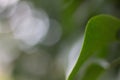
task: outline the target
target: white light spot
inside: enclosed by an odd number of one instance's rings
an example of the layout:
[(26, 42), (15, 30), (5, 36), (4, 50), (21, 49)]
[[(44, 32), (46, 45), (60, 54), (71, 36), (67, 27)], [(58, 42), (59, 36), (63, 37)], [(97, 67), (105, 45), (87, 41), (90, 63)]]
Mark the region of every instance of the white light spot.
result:
[(27, 44), (28, 45), (33, 45), (37, 44), (41, 39), (42, 41), (42, 39), (44, 36), (46, 32), (46, 27), (44, 21), (37, 19), (30, 20), (29, 18), (27, 19), (20, 24), (22, 25), (19, 25), (19, 28), (18, 26), (14, 33), (15, 38), (20, 40)]
[(0, 0), (0, 7), (3, 7), (4, 8), (11, 5), (15, 4), (20, 0)]
[(20, 41), (20, 46), (23, 47), (27, 45), (29, 46), (27, 47), (33, 46), (42, 41), (46, 34), (47, 34), (49, 27), (49, 21), (48, 17), (45, 12), (41, 10), (42, 11), (37, 12), (39, 11), (32, 10), (32, 9), (27, 3), (23, 2), (22, 2), (18, 5), (16, 5), (16, 6), (11, 12), (9, 15), (11, 19), (10, 20), (11, 28), (13, 32), (13, 34), (15, 38), (16, 39)]

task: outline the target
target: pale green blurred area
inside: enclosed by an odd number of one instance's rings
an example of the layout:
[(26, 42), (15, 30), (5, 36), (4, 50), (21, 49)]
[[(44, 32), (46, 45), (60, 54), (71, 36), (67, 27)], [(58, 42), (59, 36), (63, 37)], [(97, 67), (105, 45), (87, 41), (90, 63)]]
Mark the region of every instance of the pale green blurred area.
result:
[[(82, 44), (83, 40), (83, 36), (84, 30), (88, 20), (93, 16), (97, 15), (98, 14), (110, 14), (117, 17), (118, 19), (120, 16), (120, 1), (118, 0), (63, 0), (12, 0), (0, 0), (0, 80), (65, 80), (66, 73), (68, 66), (69, 65), (73, 62), (74, 62), (76, 58), (79, 54)], [(101, 76), (100, 80), (120, 80), (120, 72), (119, 65), (118, 67), (107, 72), (105, 72), (105, 75)], [(110, 61), (120, 56), (119, 51), (120, 53), (120, 44), (116, 43), (111, 45), (110, 46), (109, 50), (110, 54), (108, 57), (108, 61)], [(81, 73), (79, 74), (78, 75), (78, 79), (75, 80), (79, 80), (79, 77), (83, 75), (85, 73)]]

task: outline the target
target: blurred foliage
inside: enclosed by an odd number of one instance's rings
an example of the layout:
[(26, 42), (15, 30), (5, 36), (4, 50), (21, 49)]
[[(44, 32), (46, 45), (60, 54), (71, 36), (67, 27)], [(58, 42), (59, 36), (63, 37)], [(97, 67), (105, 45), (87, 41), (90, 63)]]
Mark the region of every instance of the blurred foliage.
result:
[[(104, 42), (104, 40), (112, 41), (113, 37), (109, 39), (109, 37), (115, 34), (114, 30), (120, 22), (110, 18), (106, 18), (102, 17), (102, 23), (100, 24), (98, 19), (94, 21), (95, 23), (91, 22), (89, 26), (96, 26), (102, 29), (100, 33), (98, 28), (93, 31), (90, 29), (84, 34), (87, 22), (91, 18), (99, 14), (104, 14), (111, 15), (117, 18), (120, 18), (120, 0), (17, 0), (0, 0), (0, 34), (2, 35), (0, 43), (0, 71), (3, 75), (7, 76), (11, 76), (15, 80), (65, 80), (68, 67), (70, 66), (70, 63), (75, 62), (78, 57), (81, 47), (83, 43), (82, 38), (83, 40), (84, 35), (89, 35), (85, 41), (85, 46), (88, 50), (85, 49), (81, 54), (83, 58), (79, 57), (80, 64), (78, 64), (74, 74), (75, 80), (94, 80), (98, 77), (100, 78), (96, 80), (119, 80), (120, 80), (120, 74), (119, 61), (118, 57), (120, 56), (120, 46), (119, 42), (114, 42), (109, 44), (108, 42)], [(108, 69), (104, 68), (103, 64), (107, 65), (107, 61), (112, 64), (118, 64)], [(98, 45), (94, 44), (95, 42), (93, 39), (97, 37), (101, 40)], [(87, 54), (88, 51), (92, 51), (94, 53)], [(116, 36), (120, 37), (119, 30)], [(103, 44), (107, 44), (107, 46), (101, 46)], [(103, 34), (99, 37), (98, 34)], [(111, 28), (107, 28), (108, 25)], [(1, 77), (0, 80), (4, 80)], [(97, 49), (101, 47), (100, 50)], [(72, 78), (69, 80), (74, 80)], [(93, 38), (93, 36), (97, 36), (95, 37)], [(80, 66), (80, 70), (78, 70), (79, 68)], [(74, 64), (71, 65), (74, 66)], [(6, 80), (9, 78), (5, 79)]]

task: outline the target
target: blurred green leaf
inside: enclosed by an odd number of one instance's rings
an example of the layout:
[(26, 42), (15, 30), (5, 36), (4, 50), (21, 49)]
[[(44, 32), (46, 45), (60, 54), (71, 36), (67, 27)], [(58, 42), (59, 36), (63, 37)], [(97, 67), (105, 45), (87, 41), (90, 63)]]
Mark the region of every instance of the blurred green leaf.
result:
[(68, 3), (74, 0), (62, 0), (65, 2), (63, 3)]
[(64, 19), (68, 19), (71, 18), (72, 15), (80, 5), (80, 3), (81, 5), (84, 0), (72, 0), (72, 2), (71, 0), (69, 4), (69, 1), (67, 6), (65, 3), (64, 7), (65, 5), (65, 9), (63, 11), (63, 17)]
[(75, 31), (75, 29), (76, 29), (74, 25), (75, 25), (73, 17), (73, 15), (77, 9), (81, 4), (83, 1), (84, 0), (64, 0), (62, 10), (61, 18), (63, 26), (63, 30), (64, 34), (63, 32), (63, 38), (65, 38)]
[(82, 79), (83, 80), (97, 80), (97, 79), (100, 75), (101, 74), (103, 73), (105, 69), (101, 66), (98, 64), (92, 63), (94, 64), (89, 65)]
[[(92, 56), (96, 51), (100, 51), (103, 48), (114, 42), (119, 41), (119, 38), (118, 33), (120, 30), (120, 21), (117, 19), (111, 16), (105, 15), (98, 15), (100, 16), (96, 16), (89, 20), (85, 33), (84, 41), (83, 45), (82, 50), (79, 57), (78, 58), (78, 59), (73, 69), (67, 78), (67, 80), (74, 80), (74, 78), (77, 73), (81, 67), (90, 56), (91, 58), (91, 54)], [(104, 53), (103, 54), (104, 56)]]

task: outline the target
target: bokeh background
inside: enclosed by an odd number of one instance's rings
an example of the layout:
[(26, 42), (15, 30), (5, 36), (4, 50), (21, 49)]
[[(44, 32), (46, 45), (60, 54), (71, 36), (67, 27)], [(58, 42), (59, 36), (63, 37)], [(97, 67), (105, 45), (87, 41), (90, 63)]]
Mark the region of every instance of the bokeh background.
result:
[[(83, 39), (85, 27), (89, 19), (94, 16), (100, 14), (107, 14), (112, 15), (118, 18), (120, 18), (120, 0), (0, 0), (0, 80), (65, 80), (66, 74), (69, 67), (70, 69), (69, 65), (75, 61), (77, 56), (78, 56), (83, 42)], [(110, 70), (103, 75), (100, 79), (101, 80), (120, 80), (120, 70), (118, 65), (116, 68)], [(120, 56), (120, 45), (119, 43), (115, 43), (111, 45), (110, 44), (109, 50), (110, 54), (107, 60), (110, 61)], [(79, 73), (80, 77), (81, 73)]]

